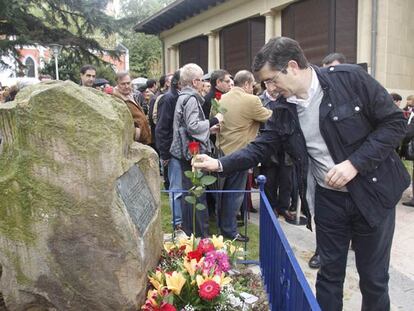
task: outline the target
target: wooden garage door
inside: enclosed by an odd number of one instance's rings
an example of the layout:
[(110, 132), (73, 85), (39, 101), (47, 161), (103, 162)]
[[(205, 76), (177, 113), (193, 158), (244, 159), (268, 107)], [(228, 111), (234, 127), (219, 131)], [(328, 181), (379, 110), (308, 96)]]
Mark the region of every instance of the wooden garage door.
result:
[(255, 55), (265, 43), (265, 21), (264, 17), (257, 17), (236, 23), (223, 28), (220, 32), (220, 58), (221, 67), (234, 75), (238, 71), (244, 69), (251, 70), (252, 61)]
[(180, 67), (181, 67), (188, 63), (196, 63), (202, 68), (205, 73), (208, 69), (208, 40), (207, 36), (200, 36), (180, 43), (179, 47), (179, 51)]
[(356, 63), (357, 43), (357, 10), (358, 0), (303, 0), (290, 5), (282, 11), (282, 32), (283, 36), (291, 37), (298, 41), (301, 45), (309, 61), (314, 64), (321, 65), (321, 60), (328, 54), (332, 52), (340, 52), (345, 55), (349, 63)]

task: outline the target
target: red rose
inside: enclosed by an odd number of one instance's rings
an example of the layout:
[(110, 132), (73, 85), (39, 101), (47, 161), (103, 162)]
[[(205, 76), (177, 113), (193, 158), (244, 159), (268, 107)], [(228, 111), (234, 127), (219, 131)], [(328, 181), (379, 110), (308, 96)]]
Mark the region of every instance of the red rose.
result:
[(220, 293), (220, 285), (215, 282), (216, 281), (211, 280), (207, 280), (200, 286), (199, 291), (199, 295), (202, 299), (207, 300), (212, 300), (217, 297)]
[(202, 239), (199, 243), (197, 249), (198, 250), (203, 254), (205, 254), (211, 251), (214, 251), (215, 249), (214, 244), (208, 239)]
[(166, 303), (164, 303), (164, 305), (163, 303), (159, 309), (161, 311), (177, 311), (175, 307), (173, 305)]
[(199, 262), (203, 255), (201, 251), (197, 249), (194, 251), (190, 251), (187, 255), (188, 260), (196, 259), (197, 262)]
[(215, 98), (216, 100), (220, 100), (222, 95), (222, 93), (217, 91), (215, 93)]
[(198, 154), (200, 149), (200, 143), (195, 141), (192, 141), (188, 143), (188, 148), (191, 155), (193, 155), (193, 156)]

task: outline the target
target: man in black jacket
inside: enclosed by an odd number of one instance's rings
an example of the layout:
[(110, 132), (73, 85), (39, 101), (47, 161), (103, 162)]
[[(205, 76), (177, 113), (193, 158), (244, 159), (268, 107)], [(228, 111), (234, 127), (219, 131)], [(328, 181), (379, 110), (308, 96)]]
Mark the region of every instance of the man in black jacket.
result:
[[(222, 95), (230, 91), (231, 87), (231, 76), (226, 70), (220, 69), (212, 72), (210, 76), (210, 90), (204, 98), (204, 103), (202, 107), (204, 113), (206, 118), (209, 119), (211, 110), (211, 103), (212, 99), (219, 100)], [(206, 196), (208, 211), (211, 218), (216, 218), (216, 199), (214, 193), (207, 193)], [(210, 138), (212, 142), (212, 145), (214, 145), (216, 136), (211, 134)], [(213, 113), (214, 114), (218, 113), (217, 112)]]
[(315, 193), (315, 213), (316, 233), (322, 266), (318, 273), (316, 285), (317, 298), (322, 310), (342, 310), (343, 285), (349, 244), (351, 239), (354, 247), (362, 297), (362, 310), (382, 311), (391, 309), (388, 290), (390, 252), (395, 224), (395, 206), (401, 197), (402, 192), (408, 187), (410, 180), (407, 172), (395, 151), (406, 130), (406, 122), (400, 109), (394, 105), (391, 97), (381, 85), (357, 65), (341, 65), (321, 69), (309, 65), (298, 42), (285, 37), (279, 37), (270, 40), (256, 56), (253, 67), (263, 81), (275, 83), (282, 97), (260, 136), (245, 148), (218, 161), (202, 154), (194, 166), (210, 170), (222, 171), (226, 173), (251, 167), (281, 149), (289, 153), (294, 161), (298, 178), (300, 196), (310, 225), (310, 217), (306, 202), (306, 176), (309, 168), (317, 182)]
[[(180, 161), (172, 157), (170, 153), (170, 149), (173, 138), (173, 127), (174, 113), (178, 97), (178, 93), (180, 88), (179, 84), (180, 76), (180, 72), (179, 70), (174, 73), (169, 91), (159, 100), (157, 110), (157, 116), (158, 120), (155, 129), (156, 144), (159, 154), (161, 163), (165, 169), (166, 167), (169, 183), (169, 190), (181, 190), (182, 188), (181, 170)], [(173, 221), (175, 229), (181, 229), (182, 222), (181, 201), (181, 193), (175, 193), (173, 196), (170, 192), (170, 206), (172, 210), (174, 206)]]
[[(231, 88), (231, 76), (226, 70), (220, 69), (212, 72), (210, 76), (210, 83), (211, 85), (210, 90), (204, 98), (203, 111), (208, 120), (210, 116), (211, 106), (211, 100), (216, 97), (217, 92), (221, 99), (221, 95), (227, 93)], [(213, 113), (216, 114), (217, 112)]]

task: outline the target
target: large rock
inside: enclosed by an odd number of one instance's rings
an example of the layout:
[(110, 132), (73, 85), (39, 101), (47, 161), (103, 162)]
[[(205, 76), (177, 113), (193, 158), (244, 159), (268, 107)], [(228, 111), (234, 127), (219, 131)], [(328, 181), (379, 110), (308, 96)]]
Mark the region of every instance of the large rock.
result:
[[(155, 152), (149, 147), (133, 142), (134, 129), (131, 116), (125, 103), (97, 91), (68, 82), (50, 82), (24, 88), (13, 103), (0, 104), (0, 135), (3, 139), (0, 148), (0, 262), (2, 270), (0, 289), (9, 310), (135, 310), (144, 300), (147, 281), (146, 274), (158, 261), (162, 245), (162, 236), (160, 220), (160, 208), (158, 161)], [(139, 188), (135, 192), (131, 187)]]

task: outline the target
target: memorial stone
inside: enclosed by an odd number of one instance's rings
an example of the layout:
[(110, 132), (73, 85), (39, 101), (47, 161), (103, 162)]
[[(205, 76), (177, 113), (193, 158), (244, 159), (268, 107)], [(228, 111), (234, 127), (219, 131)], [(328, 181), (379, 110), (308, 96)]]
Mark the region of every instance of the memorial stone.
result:
[(101, 92), (69, 82), (52, 81), (24, 88), (17, 96), (15, 101), (0, 105), (0, 272), (0, 291), (8, 310), (32, 311), (37, 310), (136, 310), (145, 299), (147, 283), (147, 272), (157, 264), (162, 246), (162, 233), (160, 219), (160, 188), (158, 158), (153, 149), (133, 141), (134, 128), (132, 118), (125, 103)]

